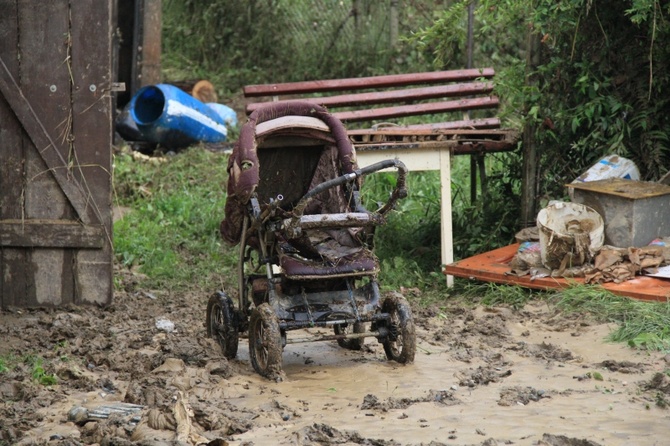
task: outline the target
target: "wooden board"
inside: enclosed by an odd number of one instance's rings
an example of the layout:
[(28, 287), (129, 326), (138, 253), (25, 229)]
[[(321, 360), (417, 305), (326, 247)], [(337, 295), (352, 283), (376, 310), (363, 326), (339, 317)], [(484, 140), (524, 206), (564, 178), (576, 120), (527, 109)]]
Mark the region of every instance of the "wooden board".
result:
[[(583, 284), (584, 280), (579, 278), (569, 279), (544, 277), (532, 280), (529, 276), (518, 277), (510, 274), (509, 263), (517, 252), (519, 244), (513, 244), (508, 246), (477, 255), (445, 266), (443, 273), (457, 277), (511, 285), (517, 285), (528, 288), (545, 290), (566, 288), (575, 284)], [(666, 302), (670, 297), (670, 280), (656, 278), (644, 276), (638, 276), (634, 279), (620, 283), (605, 283), (600, 286), (614, 294), (647, 301), (657, 301)]]

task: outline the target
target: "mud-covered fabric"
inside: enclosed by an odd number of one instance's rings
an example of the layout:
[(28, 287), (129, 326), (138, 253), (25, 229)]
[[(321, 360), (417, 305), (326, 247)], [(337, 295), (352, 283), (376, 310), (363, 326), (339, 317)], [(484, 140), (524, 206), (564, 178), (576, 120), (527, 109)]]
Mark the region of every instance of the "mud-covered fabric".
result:
[[(323, 106), (303, 101), (293, 101), (285, 103), (271, 103), (254, 111), (242, 128), (237, 142), (229, 159), (228, 166), (229, 179), (227, 189), (227, 199), (225, 207), (225, 217), (220, 226), (222, 238), (232, 245), (239, 243), (241, 235), (243, 220), (246, 212), (245, 207), (258, 185), (260, 177), (259, 160), (257, 151), (259, 142), (256, 137), (256, 126), (260, 123), (285, 116), (307, 116), (319, 119), (327, 125), (336, 143), (337, 163), (336, 170), (331, 177), (353, 172), (357, 168), (354, 149), (348, 138), (346, 130), (340, 121), (329, 113)], [(341, 203), (337, 203), (335, 207), (340, 207)]]

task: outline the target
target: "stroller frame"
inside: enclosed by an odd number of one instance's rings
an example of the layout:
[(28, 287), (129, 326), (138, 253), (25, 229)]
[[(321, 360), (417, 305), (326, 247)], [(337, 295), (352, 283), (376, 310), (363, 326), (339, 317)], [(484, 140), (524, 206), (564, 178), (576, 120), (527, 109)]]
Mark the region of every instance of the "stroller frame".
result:
[[(407, 192), (405, 185), (407, 169), (400, 160), (385, 160), (360, 169), (356, 165), (355, 152), (342, 124), (323, 108), (308, 102), (297, 101), (287, 104), (270, 104), (255, 111), (243, 127), (228, 165), (229, 177), (226, 217), (222, 222), (221, 235), (231, 244), (239, 243), (237, 307), (227, 293), (220, 291), (209, 297), (206, 319), (207, 334), (217, 340), (226, 358), (231, 359), (237, 355), (240, 333), (248, 331), (250, 361), (256, 372), (271, 379), (282, 379), (282, 351), (287, 344), (333, 340), (345, 349), (360, 350), (366, 337), (375, 337), (383, 346), (387, 358), (402, 363), (412, 363), (415, 352), (415, 335), (411, 309), (405, 299), (397, 293), (382, 299), (377, 278), (379, 263), (371, 251), (375, 226), (386, 224), (386, 215)], [(291, 191), (291, 197), (263, 189), (263, 176), (279, 181), (258, 169), (262, 152), (277, 149), (264, 147), (266, 140), (283, 141), (287, 138), (289, 142), (322, 140), (323, 146), (318, 153), (319, 163), (335, 152), (339, 172), (329, 172), (331, 178), (321, 181), (316, 173), (305, 193), (300, 187)], [(363, 176), (391, 168), (396, 168), (397, 182), (386, 203), (375, 212), (369, 212), (362, 206), (359, 190)], [(332, 328), (333, 333), (288, 338), (288, 331), (315, 327)], [(299, 177), (287, 181), (300, 182)]]

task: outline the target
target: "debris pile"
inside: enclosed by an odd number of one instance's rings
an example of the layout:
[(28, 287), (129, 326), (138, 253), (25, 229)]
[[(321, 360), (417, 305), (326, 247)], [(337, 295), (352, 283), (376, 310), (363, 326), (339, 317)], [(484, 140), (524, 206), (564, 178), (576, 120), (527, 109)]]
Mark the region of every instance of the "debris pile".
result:
[(598, 284), (610, 282), (619, 283), (632, 279), (641, 274), (655, 274), (661, 266), (670, 265), (670, 238), (655, 239), (649, 246), (637, 248), (633, 247), (623, 248), (605, 245), (596, 253), (592, 261), (576, 266), (569, 263), (572, 255), (566, 255), (556, 269), (549, 267), (542, 261), (542, 248), (539, 241), (538, 228), (534, 227), (525, 229), (517, 234), (517, 239), (520, 243), (516, 254), (510, 263), (511, 270), (509, 274), (519, 276), (531, 275), (531, 280), (542, 277), (567, 278), (582, 277), (587, 284)]

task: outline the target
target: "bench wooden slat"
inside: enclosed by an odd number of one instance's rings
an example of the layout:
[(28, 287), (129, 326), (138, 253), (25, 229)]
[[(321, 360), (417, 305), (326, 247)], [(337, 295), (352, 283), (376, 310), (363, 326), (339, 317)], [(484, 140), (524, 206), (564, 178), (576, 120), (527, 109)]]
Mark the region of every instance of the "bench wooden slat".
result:
[(482, 98), (465, 99), (454, 101), (446, 101), (390, 107), (385, 107), (373, 109), (336, 112), (332, 114), (343, 122), (354, 122), (393, 118), (428, 114), (481, 109), (497, 107), (499, 101), (497, 97), (486, 97)]
[[(384, 91), (309, 98), (301, 99), (331, 108), (375, 104), (402, 103), (400, 102), (423, 100), (448, 97), (459, 97), (464, 96), (490, 93), (493, 89), (493, 82), (471, 82), (473, 83), (443, 85), (439, 86), (416, 88), (412, 88), (390, 91)], [(249, 114), (266, 103), (266, 102), (249, 103), (246, 108), (246, 113)], [(288, 102), (291, 100), (281, 100), (275, 102)]]
[(244, 96), (249, 97), (271, 96), (275, 95), (302, 94), (321, 92), (383, 88), (433, 83), (458, 82), (484, 78), (489, 79), (493, 77), (495, 73), (492, 67), (481, 69), (469, 69), (407, 74), (389, 75), (355, 78), (308, 81), (301, 82), (248, 85), (243, 88)]
[(437, 131), (439, 130), (462, 129), (497, 129), (501, 127), (501, 122), (499, 118), (495, 117), (496, 118), (487, 118), (436, 123), (426, 124), (416, 124), (404, 126), (409, 129), (413, 129), (418, 131), (425, 130)]

